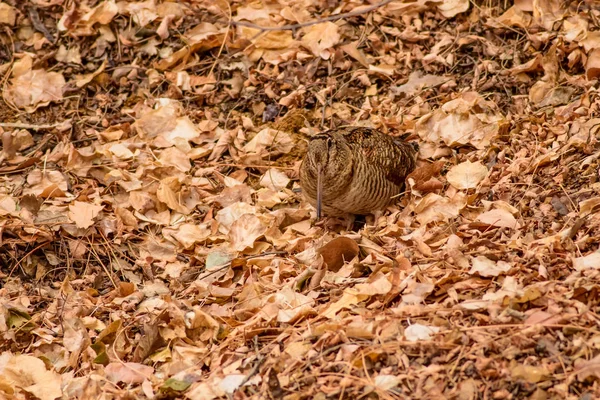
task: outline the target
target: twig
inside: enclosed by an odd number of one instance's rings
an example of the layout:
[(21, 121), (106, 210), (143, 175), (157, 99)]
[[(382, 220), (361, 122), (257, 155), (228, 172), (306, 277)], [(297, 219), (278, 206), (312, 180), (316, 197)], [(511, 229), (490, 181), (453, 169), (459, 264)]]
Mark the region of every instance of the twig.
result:
[(63, 121), (58, 123), (50, 124), (44, 124), (36, 125), (18, 122), (14, 123), (0, 123), (0, 127), (11, 128), (30, 129), (35, 131), (38, 130), (51, 129), (59, 127), (64, 125), (70, 121)]
[(257, 354), (257, 359), (256, 363), (251, 370), (246, 376), (242, 382), (239, 386), (240, 387), (244, 386), (251, 378), (259, 372), (261, 366), (264, 362), (266, 359), (266, 357), (260, 354), (260, 350), (258, 348), (258, 343), (257, 336), (254, 336), (254, 340), (255, 350)]
[(381, 2), (359, 10), (330, 16), (320, 19), (296, 24), (292, 24), (280, 26), (263, 26), (248, 22), (242, 21), (229, 21), (232, 25), (248, 27), (261, 30), (262, 31), (270, 31), (293, 30), (300, 28), (314, 25), (330, 21), (334, 21), (346, 18), (360, 15), (368, 13), (376, 9), (384, 6), (396, 0), (385, 0)]
[(28, 14), (29, 18), (33, 25), (35, 29), (42, 33), (47, 40), (51, 43), (55, 43), (56, 40), (43, 23), (40, 19), (37, 9), (34, 7), (28, 7)]
[[(211, 271), (206, 272), (204, 275), (198, 277), (197, 280), (201, 280), (206, 278), (231, 266), (231, 261), (230, 261), (220, 266), (215, 269)], [(247, 260), (264, 256), (269, 255), (278, 255), (287, 254), (287, 252), (283, 251), (274, 251), (270, 252), (264, 252), (259, 254), (247, 256), (248, 257), (241, 257), (246, 260)]]

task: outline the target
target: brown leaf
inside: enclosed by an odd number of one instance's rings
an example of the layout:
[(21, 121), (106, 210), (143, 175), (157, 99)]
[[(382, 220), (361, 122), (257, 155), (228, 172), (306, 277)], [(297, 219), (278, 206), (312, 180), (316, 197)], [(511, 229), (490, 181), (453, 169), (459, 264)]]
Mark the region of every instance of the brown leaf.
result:
[[(438, 161), (431, 163), (427, 164), (418, 167), (412, 172), (407, 176), (407, 181), (411, 183), (411, 178), (414, 182), (414, 185), (412, 186), (415, 190), (424, 191), (429, 191), (433, 186), (437, 186), (432, 183), (432, 179), (440, 174), (440, 172), (446, 163), (445, 161)], [(438, 180), (435, 181), (439, 182)]]
[(71, 205), (69, 205), (69, 218), (75, 223), (78, 228), (88, 228), (94, 224), (95, 219), (102, 210), (103, 206), (99, 205), (95, 205), (90, 203), (84, 202), (76, 201)]
[(585, 66), (586, 71), (586, 75), (588, 79), (593, 79), (600, 76), (600, 49), (594, 49), (588, 56)]
[(359, 251), (358, 245), (354, 240), (344, 237), (339, 237), (330, 241), (319, 249), (318, 252), (323, 258), (325, 264), (329, 270), (336, 272), (347, 262), (351, 260), (358, 255)]

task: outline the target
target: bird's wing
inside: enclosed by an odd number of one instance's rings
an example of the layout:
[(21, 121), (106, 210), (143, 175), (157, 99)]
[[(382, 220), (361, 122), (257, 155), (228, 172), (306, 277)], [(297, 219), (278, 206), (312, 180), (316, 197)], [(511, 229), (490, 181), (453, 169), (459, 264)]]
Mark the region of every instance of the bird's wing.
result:
[(415, 147), (408, 143), (392, 137), (370, 128), (357, 127), (342, 129), (340, 132), (351, 146), (362, 152), (364, 159), (374, 167), (384, 172), (386, 179), (399, 186), (403, 184), (407, 175), (414, 169), (416, 162), (416, 152)]

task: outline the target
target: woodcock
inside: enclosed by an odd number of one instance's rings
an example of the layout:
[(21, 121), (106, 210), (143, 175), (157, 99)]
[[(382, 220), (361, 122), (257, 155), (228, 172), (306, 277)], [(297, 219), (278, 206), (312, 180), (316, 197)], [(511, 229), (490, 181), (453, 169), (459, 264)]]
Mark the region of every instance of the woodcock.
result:
[(320, 219), (322, 212), (330, 216), (342, 216), (350, 214), (365, 215), (384, 208), (394, 202), (394, 197), (402, 193), (406, 176), (415, 169), (418, 146), (384, 134), (374, 129), (359, 127), (344, 127), (327, 131), (311, 138), (300, 168), (300, 184), (306, 198), (317, 210), (317, 218)]

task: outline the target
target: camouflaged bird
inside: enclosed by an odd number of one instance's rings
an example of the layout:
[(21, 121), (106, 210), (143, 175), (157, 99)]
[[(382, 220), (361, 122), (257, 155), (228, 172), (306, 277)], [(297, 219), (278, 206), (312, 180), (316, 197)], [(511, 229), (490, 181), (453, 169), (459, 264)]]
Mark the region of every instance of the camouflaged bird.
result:
[(300, 184), (306, 198), (317, 210), (317, 218), (320, 219), (322, 212), (330, 216), (342, 216), (350, 214), (365, 215), (384, 208), (394, 202), (394, 197), (402, 193), (406, 176), (415, 169), (418, 146), (384, 134), (374, 129), (359, 127), (344, 127), (331, 130), (312, 137), (300, 168)]

